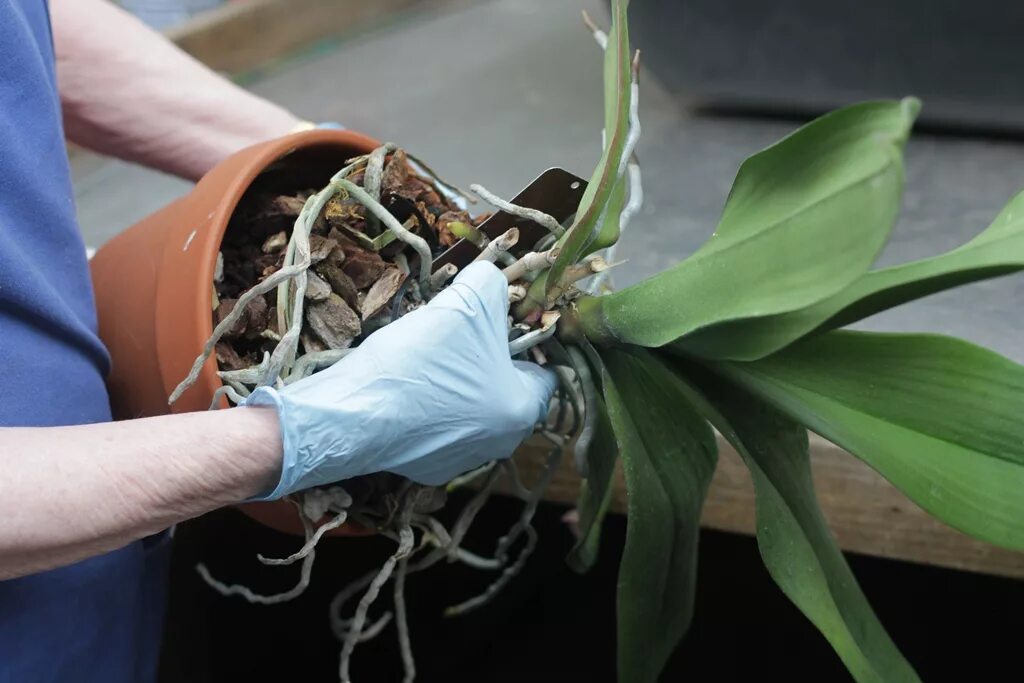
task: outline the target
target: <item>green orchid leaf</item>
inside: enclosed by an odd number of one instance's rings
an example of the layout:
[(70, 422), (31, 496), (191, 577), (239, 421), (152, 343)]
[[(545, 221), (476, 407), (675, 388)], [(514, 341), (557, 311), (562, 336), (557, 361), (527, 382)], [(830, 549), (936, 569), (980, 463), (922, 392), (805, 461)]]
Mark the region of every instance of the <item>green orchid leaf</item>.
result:
[(706, 373), (698, 374), (691, 371), (686, 374), (695, 379), (703, 396), (692, 389), (689, 401), (732, 444), (750, 470), (755, 487), (757, 541), (765, 566), (781, 589), (828, 640), (857, 682), (862, 683), (919, 682), (919, 677), (898, 650), (875, 615), (830, 532), (814, 493), (806, 429), (742, 390)]
[[(602, 217), (606, 217), (604, 222), (610, 229), (609, 204), (614, 195), (624, 195), (624, 189), (616, 190), (620, 184), (619, 170), (626, 150), (626, 142), (629, 132), (629, 108), (631, 100), (631, 56), (628, 35), (627, 12), (628, 0), (612, 0), (612, 25), (609, 32), (604, 65), (605, 111), (605, 148), (579, 206), (574, 222), (561, 241), (559, 256), (539, 286), (545, 287), (545, 294), (550, 294), (557, 286), (566, 268), (580, 260), (594, 244), (602, 229)], [(618, 212), (623, 208), (620, 200)]]
[(988, 228), (966, 244), (945, 254), (867, 273), (849, 287), (826, 299), (803, 309), (763, 318), (732, 321), (706, 328), (674, 343), (674, 348), (691, 354), (713, 359), (755, 360), (771, 354), (812, 333), (841, 327), (882, 311), (934, 293), (976, 281), (1024, 270), (1024, 191), (1013, 198)]
[(861, 103), (823, 116), (746, 161), (739, 172), (714, 235), (694, 255), (670, 269), (643, 282), (613, 294), (579, 301), (580, 321), (587, 336), (603, 344), (624, 342), (651, 347), (660, 347), (706, 327), (728, 321), (768, 316), (803, 308), (838, 293), (865, 273), (886, 241), (897, 216), (903, 184), (902, 149), (919, 106), (915, 99)]
[(607, 370), (604, 386), (604, 396), (622, 460), (628, 493), (628, 527), (618, 581), (618, 666), (620, 683), (654, 683), (671, 653), (688, 628), (693, 612), (699, 518), (717, 458), (716, 440), (709, 426), (688, 404), (676, 377), (647, 352), (606, 351), (601, 354)]
[(757, 362), (715, 362), (715, 368), (802, 424), (864, 460), (927, 511), (961, 531), (1000, 546), (1024, 551), (1024, 390), (1024, 366), (961, 340), (933, 335), (878, 334), (835, 331), (802, 342)]

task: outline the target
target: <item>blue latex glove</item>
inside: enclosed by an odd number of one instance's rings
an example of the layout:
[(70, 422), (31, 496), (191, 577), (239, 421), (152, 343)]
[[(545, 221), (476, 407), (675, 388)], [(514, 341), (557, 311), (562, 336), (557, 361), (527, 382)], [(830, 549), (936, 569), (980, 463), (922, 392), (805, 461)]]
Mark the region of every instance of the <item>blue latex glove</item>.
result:
[(379, 471), (393, 472), (423, 484), (439, 485), (489, 461), (508, 457), (545, 417), (557, 381), (551, 372), (531, 363), (511, 361), (507, 338), (508, 293), (506, 279), (492, 263), (474, 263), (457, 276), (453, 284), (427, 304), (372, 334), (350, 355), (326, 370), (279, 390), (261, 386), (243, 405), (273, 405), (278, 411), (283, 436), (284, 461), (280, 482), (264, 499), (274, 499), (305, 489)]

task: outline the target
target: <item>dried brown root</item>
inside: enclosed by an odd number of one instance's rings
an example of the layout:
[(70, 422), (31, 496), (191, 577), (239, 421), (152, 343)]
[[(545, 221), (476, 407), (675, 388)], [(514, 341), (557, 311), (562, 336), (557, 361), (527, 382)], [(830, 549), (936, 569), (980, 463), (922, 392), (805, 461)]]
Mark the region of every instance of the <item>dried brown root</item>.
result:
[(559, 222), (553, 216), (538, 210), (514, 204), (495, 195), (479, 184), (472, 184), (470, 190), (492, 205), (507, 213), (536, 223), (547, 229), (550, 233), (560, 238), (565, 231)]

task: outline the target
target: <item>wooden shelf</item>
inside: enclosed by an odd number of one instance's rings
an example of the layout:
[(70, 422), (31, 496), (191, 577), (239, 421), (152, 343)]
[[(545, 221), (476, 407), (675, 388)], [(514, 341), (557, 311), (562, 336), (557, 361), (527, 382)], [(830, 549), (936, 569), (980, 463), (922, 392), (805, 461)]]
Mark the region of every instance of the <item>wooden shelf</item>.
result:
[[(1002, 549), (962, 534), (929, 515), (864, 463), (828, 442), (812, 435), (812, 468), (818, 499), (834, 535), (843, 550), (868, 555), (1024, 579), (1024, 554)], [(745, 466), (732, 447), (719, 437), (720, 459), (703, 513), (702, 525), (712, 529), (753, 535), (755, 518), (754, 488)], [(575, 503), (580, 481), (567, 457), (554, 477), (546, 495), (548, 501), (571, 505)], [(524, 481), (533, 482), (540, 472), (546, 451), (530, 444), (516, 456)], [(615, 485), (612, 509), (620, 514), (626, 510), (626, 491), (620, 470)]]

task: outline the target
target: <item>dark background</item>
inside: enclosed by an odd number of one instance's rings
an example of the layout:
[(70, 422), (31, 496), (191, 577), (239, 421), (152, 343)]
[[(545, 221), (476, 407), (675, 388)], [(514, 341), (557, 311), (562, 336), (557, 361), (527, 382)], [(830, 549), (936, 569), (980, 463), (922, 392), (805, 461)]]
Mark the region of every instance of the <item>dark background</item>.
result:
[[(335, 681), (340, 647), (328, 628), (327, 607), (336, 590), (380, 563), (395, 546), (381, 538), (331, 540), (320, 546), (309, 591), (294, 602), (276, 606), (253, 606), (238, 597), (224, 598), (203, 584), (194, 570), (195, 562), (204, 560), (218, 578), (229, 583), (241, 581), (258, 590), (278, 592), (294, 584), (299, 568), (264, 567), (255, 560), (256, 552), (282, 557), (298, 548), (298, 540), (268, 531), (233, 510), (223, 510), (177, 528), (162, 673), (162, 683), (253, 680)], [(493, 576), (455, 565), (442, 565), (407, 580), (411, 633), (420, 682), (463, 681), (523, 682), (614, 681), (615, 643), (614, 602), (617, 562), (625, 534), (625, 518), (613, 515), (607, 522), (600, 564), (587, 576), (575, 575), (563, 562), (572, 538), (560, 520), (564, 507), (544, 504), (535, 519), (541, 542), (522, 575), (495, 602), (469, 617), (443, 619), (443, 608), (481, 591)], [(704, 530), (702, 534), (696, 613), (692, 628), (662, 677), (664, 681), (745, 681), (763, 677), (793, 681), (852, 681), (828, 644), (779, 591), (763, 568), (753, 538)], [(850, 563), (882, 622), (925, 682), (1015, 680), (1024, 625), (1024, 582), (851, 555)], [(393, 626), (358, 648), (352, 664), (356, 683), (401, 681), (401, 669)], [(482, 513), (466, 546), (486, 553), (517, 516), (520, 502), (496, 497)], [(374, 615), (390, 603), (390, 589), (384, 589)]]

